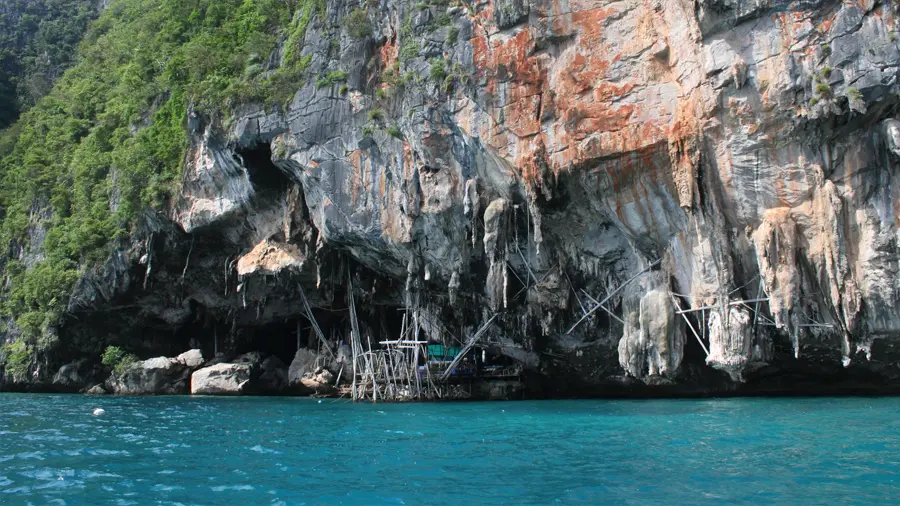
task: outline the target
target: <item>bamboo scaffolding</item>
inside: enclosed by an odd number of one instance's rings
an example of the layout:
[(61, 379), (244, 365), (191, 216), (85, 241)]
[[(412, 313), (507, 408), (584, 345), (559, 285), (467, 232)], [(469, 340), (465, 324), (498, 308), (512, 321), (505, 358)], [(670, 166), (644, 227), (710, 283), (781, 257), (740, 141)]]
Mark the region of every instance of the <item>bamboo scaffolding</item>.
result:
[[(621, 323), (623, 325), (625, 325), (625, 321), (623, 320), (615, 314), (604, 305), (599, 306), (610, 316)], [(585, 296), (595, 304), (599, 304), (599, 302), (588, 293), (584, 290), (582, 290)], [(582, 307), (583, 311), (584, 311), (583, 305)]]
[(658, 259), (633, 276), (614, 290), (605, 298), (589, 311), (577, 322), (573, 326), (567, 333), (567, 335), (571, 334), (580, 324), (604, 304), (610, 300), (617, 293), (640, 276), (641, 275), (650, 270), (661, 262), (661, 259)]
[(453, 370), (468, 352), (480, 339), (483, 334), (498, 315), (495, 313), (488, 321), (484, 323), (480, 329), (468, 341), (461, 351), (457, 355), (440, 377), (441, 381), (446, 381), (449, 377)]
[[(757, 298), (755, 299), (751, 299), (735, 301), (730, 302), (725, 305), (729, 306), (746, 305), (747, 303), (758, 302), (767, 302), (770, 298)], [(691, 313), (701, 311), (712, 309), (717, 309), (720, 307), (717, 305), (711, 305), (707, 306), (703, 306), (698, 308), (687, 309), (678, 311), (677, 314)]]
[(325, 336), (318, 324), (312, 311), (304, 290), (302, 286), (298, 285), (299, 291), (303, 305), (304, 311), (322, 345), (328, 353), (331, 358), (334, 359), (335, 355), (333, 351), (329, 345)]
[(708, 357), (710, 353), (707, 347), (694, 327), (684, 312), (680, 311), (681, 308), (677, 298), (673, 295), (672, 299), (677, 310), (675, 314), (681, 314), (681, 315), (691, 330), (693, 334), (702, 348), (705, 352), (707, 357)]

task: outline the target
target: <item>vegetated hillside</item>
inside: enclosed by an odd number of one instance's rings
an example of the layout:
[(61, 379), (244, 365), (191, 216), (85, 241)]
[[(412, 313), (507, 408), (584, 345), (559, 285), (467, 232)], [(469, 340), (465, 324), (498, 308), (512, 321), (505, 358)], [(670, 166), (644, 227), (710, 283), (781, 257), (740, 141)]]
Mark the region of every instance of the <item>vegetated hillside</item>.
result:
[[(189, 105), (196, 111), (224, 115), (230, 106), (254, 99), (276, 104), (288, 99), (299, 84), (306, 60), (299, 57), (298, 47), (315, 9), (324, 9), (324, 0), (120, 0), (112, 2), (86, 34), (75, 66), (65, 73), (51, 92), (21, 118), (15, 149), (0, 161), (3, 244), (9, 244), (12, 254), (4, 267), (8, 290), (3, 310), (30, 339), (43, 338), (64, 309), (80, 269), (105, 257), (113, 240), (126, 237), (136, 215), (144, 209), (159, 208), (170, 195), (178, 176), (186, 144), (185, 115)], [(274, 69), (266, 65), (280, 41), (284, 43), (283, 64)]]
[(5, 0), (0, 6), (0, 131), (12, 124), (21, 112), (33, 106), (42, 97), (48, 93), (63, 71), (71, 65), (75, 56), (77, 46), (90, 21), (96, 17), (98, 0)]

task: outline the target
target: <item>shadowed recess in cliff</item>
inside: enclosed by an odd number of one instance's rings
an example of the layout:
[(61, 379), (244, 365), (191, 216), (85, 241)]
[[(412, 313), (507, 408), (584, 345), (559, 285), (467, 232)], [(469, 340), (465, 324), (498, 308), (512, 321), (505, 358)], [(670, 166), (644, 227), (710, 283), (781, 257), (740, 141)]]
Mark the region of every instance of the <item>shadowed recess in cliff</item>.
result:
[(251, 184), (256, 191), (283, 191), (288, 188), (291, 182), (287, 175), (272, 160), (272, 152), (270, 143), (260, 142), (251, 147), (235, 150), (235, 157), (247, 170)]

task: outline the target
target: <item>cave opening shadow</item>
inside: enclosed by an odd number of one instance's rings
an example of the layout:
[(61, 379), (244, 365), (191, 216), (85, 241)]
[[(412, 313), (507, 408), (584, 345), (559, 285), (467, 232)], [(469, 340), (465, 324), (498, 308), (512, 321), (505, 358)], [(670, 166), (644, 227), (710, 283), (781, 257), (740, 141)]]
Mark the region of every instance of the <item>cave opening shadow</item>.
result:
[(249, 179), (255, 190), (260, 191), (272, 190), (281, 191), (289, 187), (292, 182), (288, 175), (272, 161), (271, 143), (258, 143), (250, 147), (236, 150), (235, 157), (248, 171)]

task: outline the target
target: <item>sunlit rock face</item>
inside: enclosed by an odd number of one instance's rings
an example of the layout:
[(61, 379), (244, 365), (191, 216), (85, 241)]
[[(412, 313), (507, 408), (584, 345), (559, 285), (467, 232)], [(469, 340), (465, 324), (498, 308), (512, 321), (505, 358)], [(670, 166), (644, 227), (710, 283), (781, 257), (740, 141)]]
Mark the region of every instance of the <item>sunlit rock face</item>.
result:
[[(487, 0), (417, 10), (413, 1), (382, 1), (368, 12), (374, 36), (354, 40), (340, 25), (357, 2), (328, 1), (327, 16), (310, 24), (303, 47), (313, 77), (339, 69), (347, 72), (346, 86), (318, 86), (309, 78), (284, 111), (251, 104), (230, 118), (193, 118), (182, 186), (166, 221), (154, 223), (118, 264), (81, 281), (72, 311), (104, 312), (126, 300), (140, 309), (117, 313), (122, 329), (152, 321), (160, 332), (198, 339), (210, 348), (214, 332), (221, 346), (244, 352), (265, 334), (284, 341), (283, 361), (293, 358), (297, 322), (306, 327), (305, 297), (329, 338), (346, 340), (348, 295), (352, 284), (364, 334), (376, 340), (398, 337), (404, 308), (419, 308), (414, 331), (435, 342), (465, 339), (498, 312), (485, 335), (490, 351), (524, 363), (535, 395), (601, 394), (642, 385), (712, 391), (793, 386), (778, 375), (854, 380), (891, 386), (899, 326), (898, 188), (892, 182), (900, 156), (897, 73), (900, 59), (894, 3), (873, 1)], [(96, 320), (82, 318), (63, 327), (72, 337), (84, 333)], [(418, 57), (400, 53), (409, 36), (419, 42)], [(387, 76), (393, 70), (408, 79), (402, 86)], [(603, 308), (575, 323), (610, 294)], [(449, 14), (449, 27), (436, 21)], [(445, 72), (432, 71), (443, 60)]]

